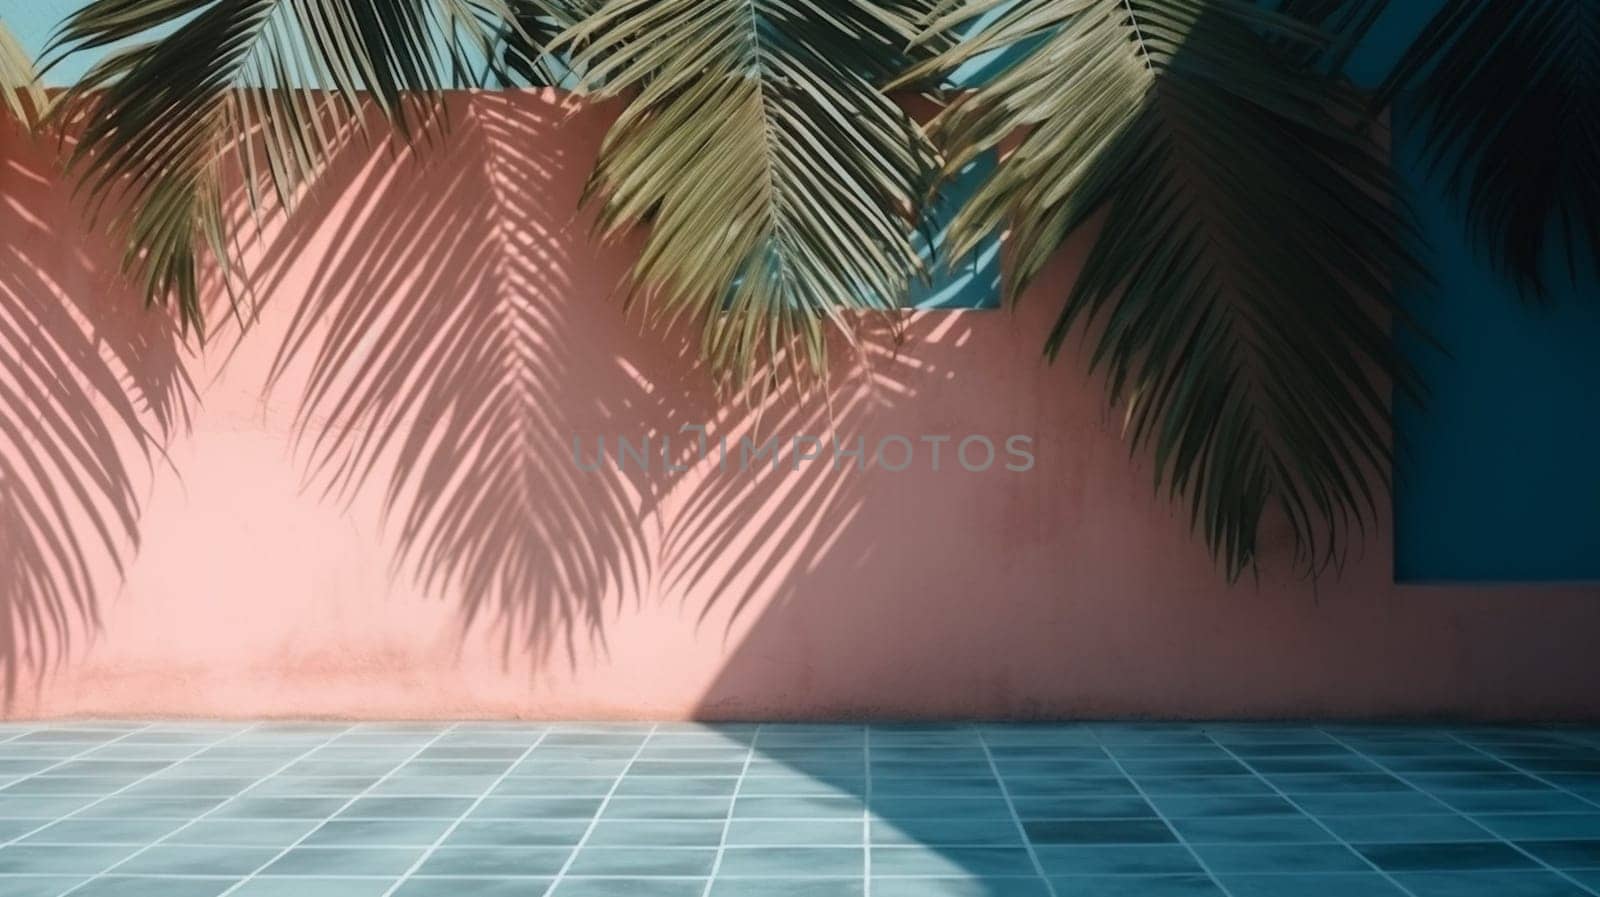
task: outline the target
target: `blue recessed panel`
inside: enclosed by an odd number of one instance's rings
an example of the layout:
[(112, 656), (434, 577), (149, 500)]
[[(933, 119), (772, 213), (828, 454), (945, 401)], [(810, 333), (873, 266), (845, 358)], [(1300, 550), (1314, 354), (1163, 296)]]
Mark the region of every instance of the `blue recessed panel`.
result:
[[(1600, 579), (1600, 464), (1595, 463), (1600, 436), (1600, 279), (1588, 272), (1577, 285), (1556, 290), (1548, 307), (1530, 307), (1468, 241), (1459, 199), (1427, 176), (1415, 123), (1402, 102), (1394, 115), (1395, 161), (1427, 241), (1426, 257), (1434, 284), (1403, 297), (1412, 313), (1443, 350), (1407, 332), (1397, 336), (1408, 357), (1423, 372), (1431, 393), (1425, 408), (1401, 401), (1394, 412), (1400, 455), (1396, 468), (1395, 525), (1396, 578), (1405, 581), (1551, 581)], [(1358, 82), (1376, 84), (1442, 0), (1395, 2), (1350, 67)]]

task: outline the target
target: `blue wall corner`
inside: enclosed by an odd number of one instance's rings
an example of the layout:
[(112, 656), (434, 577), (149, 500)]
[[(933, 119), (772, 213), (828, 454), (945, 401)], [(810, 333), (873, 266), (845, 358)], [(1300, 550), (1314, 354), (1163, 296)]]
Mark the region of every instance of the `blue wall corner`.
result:
[[(1549, 307), (1532, 307), (1521, 301), (1513, 285), (1496, 275), (1468, 239), (1459, 200), (1430, 178), (1419, 156), (1420, 138), (1402, 103), (1394, 113), (1395, 165), (1427, 242), (1425, 258), (1434, 284), (1401, 297), (1411, 314), (1444, 351), (1411, 333), (1396, 334), (1399, 344), (1425, 377), (1430, 393), (1425, 408), (1401, 400), (1396, 406), (1395, 575), (1399, 581), (1600, 581), (1600, 466), (1594, 461), (1600, 440), (1600, 282), (1591, 271), (1578, 284), (1556, 292)], [(1377, 84), (1443, 0), (1395, 2), (1350, 64), (1350, 75), (1360, 84)]]
[(1429, 242), (1428, 261), (1435, 285), (1404, 298), (1424, 331), (1442, 344), (1444, 352), (1413, 334), (1399, 334), (1400, 344), (1424, 376), (1431, 393), (1424, 409), (1403, 401), (1396, 406), (1395, 575), (1401, 581), (1541, 581), (1600, 580), (1600, 399), (1600, 285), (1590, 273), (1581, 285), (1557, 290), (1546, 308), (1526, 305), (1470, 245), (1456, 201), (1425, 182), (1417, 158), (1420, 141), (1401, 125), (1397, 132), (1396, 164), (1406, 174), (1418, 220)]

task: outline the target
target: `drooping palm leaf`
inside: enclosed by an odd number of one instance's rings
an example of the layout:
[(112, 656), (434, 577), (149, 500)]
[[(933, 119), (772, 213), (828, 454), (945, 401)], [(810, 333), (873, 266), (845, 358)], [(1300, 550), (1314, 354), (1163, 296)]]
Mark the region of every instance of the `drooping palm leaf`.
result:
[(38, 120), (46, 110), (46, 96), (39, 83), (28, 55), (5, 26), (4, 22), (0, 20), (0, 109), (10, 114), (14, 121), (29, 126)]
[(493, 38), (513, 17), (502, 0), (95, 0), (66, 19), (51, 55), (96, 49), (170, 27), (166, 36), (112, 52), (70, 90), (63, 108), (83, 122), (71, 160), (97, 207), (114, 198), (114, 222), (128, 234), (125, 266), (138, 273), (148, 300), (174, 295), (185, 324), (202, 325), (196, 261), (207, 251), (226, 264), (230, 248), (225, 161), (235, 160), (252, 205), (258, 183), (270, 183), (275, 198), (287, 207), (320, 169), (346, 126), (359, 121), (361, 102), (371, 101), (404, 130), (414, 126), (424, 106), (448, 80), (468, 81), (475, 62), (489, 57)]
[[(1053, 358), (1076, 327), (1089, 330), (1092, 366), (1107, 372), (1112, 401), (1125, 403), (1130, 441), (1153, 450), (1157, 486), (1186, 501), (1192, 519), (1232, 577), (1257, 561), (1263, 514), (1276, 505), (1289, 520), (1301, 558), (1315, 568), (1340, 556), (1352, 532), (1372, 517), (1388, 466), (1386, 378), (1411, 391), (1415, 380), (1389, 342), (1391, 281), (1416, 269), (1404, 239), (1407, 219), (1394, 207), (1384, 152), (1350, 126), (1363, 108), (1358, 97), (1286, 62), (1271, 41), (1313, 39), (1306, 27), (1248, 4), (1183, 0), (1017, 0), (993, 25), (910, 74), (912, 78), (944, 71), (983, 51), (1038, 41), (1017, 63), (945, 110), (932, 126), (952, 168), (1021, 131), (1021, 141), (953, 223), (958, 252), (998, 226), (1011, 230), (1011, 296), (1032, 282), (1068, 235), (1095, 219), (1098, 235), (1047, 342)], [(940, 31), (1013, 0), (945, 3), (931, 27)]]
[(562, 35), (557, 45), (572, 50), (573, 65), (596, 95), (629, 97), (602, 150), (590, 187), (602, 200), (599, 229), (613, 235), (648, 220), (652, 225), (633, 275), (631, 298), (644, 296), (669, 322), (686, 313), (703, 321), (703, 350), (716, 371), (738, 381), (774, 358), (804, 359), (815, 373), (824, 372), (828, 325), (850, 334), (847, 310), (884, 311), (897, 308), (921, 264), (911, 241), (911, 211), (926, 191), (935, 158), (914, 122), (877, 87), (899, 65), (917, 0), (612, 0)]
[(1471, 236), (1528, 297), (1542, 297), (1548, 288), (1550, 261), (1564, 252), (1571, 275), (1600, 260), (1600, 4), (1590, 0), (1448, 0), (1396, 68), (1384, 90), (1384, 99), (1399, 98), (1421, 122), (1427, 163), (1438, 168), (1449, 191), (1463, 197)]
[(602, 0), (511, 0), (516, 20), (502, 30), (497, 48), (499, 65), (495, 72), (503, 82), (501, 86), (516, 86), (523, 84), (538, 86), (560, 86), (568, 82), (571, 73), (564, 60), (554, 57), (549, 49), (559, 35), (579, 22), (598, 7)]

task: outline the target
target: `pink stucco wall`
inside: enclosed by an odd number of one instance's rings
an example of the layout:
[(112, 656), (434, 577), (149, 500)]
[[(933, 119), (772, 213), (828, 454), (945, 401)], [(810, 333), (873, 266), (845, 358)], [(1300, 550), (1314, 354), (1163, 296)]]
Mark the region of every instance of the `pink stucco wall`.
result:
[[(88, 226), (52, 169), (54, 147), (0, 136), (0, 488), (0, 646), (10, 715), (450, 717), (1231, 716), (1340, 715), (1594, 716), (1600, 709), (1600, 587), (1400, 587), (1392, 583), (1389, 533), (1377, 532), (1339, 578), (1311, 586), (1277, 563), (1230, 588), (1127, 450), (1080, 356), (1046, 367), (1038, 353), (1053, 299), (1076, 265), (1071, 249), (1017, 313), (918, 314), (899, 350), (879, 336), (864, 363), (842, 354), (832, 405), (775, 403), (760, 416), (715, 398), (687, 337), (653, 334), (613, 296), (631, 248), (595, 246), (574, 206), (606, 117), (536, 93), (456, 97), (451, 150), (415, 156), (355, 142), (289, 228), (274, 225), (247, 253), (256, 317), (220, 326), (201, 351), (119, 285), (105, 237)], [(570, 440), (673, 434), (692, 424), (736, 440), (759, 424), (759, 438), (836, 434), (874, 446), (885, 434), (1032, 435), (1032, 471), (932, 469), (925, 452), (907, 472), (836, 470), (828, 459), (774, 472), (720, 471), (714, 457), (683, 470), (577, 470)]]

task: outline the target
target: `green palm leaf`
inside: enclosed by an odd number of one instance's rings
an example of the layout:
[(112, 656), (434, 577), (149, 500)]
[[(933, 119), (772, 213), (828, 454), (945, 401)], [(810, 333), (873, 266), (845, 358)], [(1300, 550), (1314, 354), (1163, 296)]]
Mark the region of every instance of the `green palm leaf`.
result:
[(602, 200), (598, 226), (605, 234), (619, 234), (646, 220), (652, 225), (633, 275), (630, 299), (643, 296), (668, 323), (686, 314), (703, 322), (702, 349), (716, 371), (738, 382), (783, 355), (800, 370), (824, 373), (828, 325), (850, 335), (849, 311), (884, 312), (897, 308), (921, 265), (911, 239), (911, 212), (928, 188), (935, 157), (915, 123), (876, 86), (899, 66), (912, 15), (923, 5), (912, 0), (612, 0), (565, 33), (557, 43), (572, 50), (573, 65), (598, 96), (629, 98), (603, 146), (590, 187)]
[(1571, 276), (1600, 259), (1600, 5), (1591, 0), (1448, 0), (1395, 70), (1384, 90), (1385, 98), (1401, 96), (1422, 119), (1426, 161), (1440, 171), (1448, 188), (1464, 196), (1469, 231), (1526, 296), (1542, 297), (1547, 289), (1550, 257), (1564, 252)]
[(551, 55), (549, 49), (560, 34), (574, 26), (597, 7), (601, 0), (514, 0), (512, 7), (516, 18), (502, 30), (497, 50), (499, 67), (494, 72), (501, 77), (502, 86), (516, 86), (523, 83), (538, 86), (562, 86), (570, 72), (565, 64)]
[(1316, 46), (1300, 45), (1302, 59), (1318, 61), (1327, 72), (1342, 73), (1361, 42), (1391, 7), (1391, 0), (1284, 0), (1277, 8), (1283, 13), (1318, 27), (1328, 36), (1328, 40)]
[(285, 208), (318, 172), (345, 131), (360, 124), (363, 105), (371, 104), (409, 133), (445, 81), (469, 82), (475, 61), (487, 58), (496, 34), (513, 19), (502, 0), (95, 0), (67, 19), (49, 55), (101, 48), (167, 26), (171, 34), (115, 51), (91, 69), (63, 100), (67, 116), (81, 119), (81, 132), (71, 160), (98, 209), (114, 198), (114, 223), (128, 234), (124, 266), (137, 273), (149, 301), (174, 295), (185, 324), (203, 325), (196, 268), (199, 257), (207, 251), (227, 268), (230, 247), (227, 160), (234, 160), (252, 206), (259, 206), (258, 184), (266, 184)]
[(46, 110), (47, 98), (37, 78), (30, 58), (4, 24), (0, 21), (0, 108), (7, 112), (16, 121), (28, 126), (37, 121)]
[[(979, 53), (1000, 47), (1033, 46), (1015, 65), (946, 109), (932, 126), (952, 168), (1021, 131), (1020, 143), (954, 221), (958, 253), (998, 226), (1011, 230), (1011, 296), (1033, 281), (1066, 237), (1093, 220), (1099, 233), (1050, 335), (1046, 350), (1054, 358), (1075, 328), (1087, 329), (1093, 367), (1107, 372), (1112, 401), (1125, 404), (1131, 444), (1153, 450), (1157, 487), (1186, 502), (1192, 519), (1231, 577), (1254, 564), (1260, 551), (1262, 515), (1276, 506), (1293, 529), (1299, 558), (1314, 570), (1341, 556), (1351, 534), (1374, 517), (1389, 458), (1386, 380), (1415, 392), (1414, 378), (1389, 341), (1391, 282), (1417, 268), (1406, 247), (1407, 219), (1395, 208), (1384, 151), (1351, 126), (1363, 109), (1359, 98), (1287, 62), (1273, 43), (1317, 38), (1305, 25), (1247, 4), (1185, 0), (1018, 0), (988, 28), (910, 73), (913, 78), (944, 71)], [(945, 3), (931, 26), (935, 34), (1012, 0)]]

